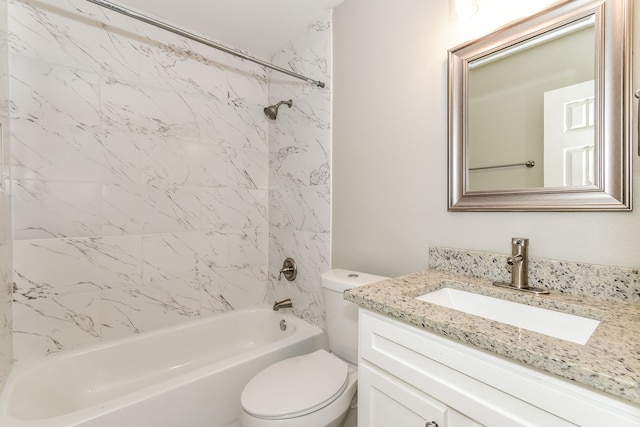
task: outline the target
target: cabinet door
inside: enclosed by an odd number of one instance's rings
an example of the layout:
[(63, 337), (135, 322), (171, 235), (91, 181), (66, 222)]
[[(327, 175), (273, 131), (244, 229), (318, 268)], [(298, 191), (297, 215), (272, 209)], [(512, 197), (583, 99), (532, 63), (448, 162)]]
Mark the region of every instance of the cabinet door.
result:
[(358, 417), (360, 425), (372, 427), (475, 427), (480, 425), (454, 411), (420, 391), (405, 383), (364, 362), (359, 365), (359, 390)]

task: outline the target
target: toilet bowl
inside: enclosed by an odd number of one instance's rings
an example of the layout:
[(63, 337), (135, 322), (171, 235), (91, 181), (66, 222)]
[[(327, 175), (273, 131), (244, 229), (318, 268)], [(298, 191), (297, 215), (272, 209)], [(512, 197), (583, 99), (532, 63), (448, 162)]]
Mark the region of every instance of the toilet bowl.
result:
[(322, 275), (322, 284), (324, 289), (328, 340), (331, 351), (321, 350), (306, 355), (295, 357), (278, 362), (266, 368), (251, 379), (244, 389), (241, 398), (242, 411), (240, 417), (240, 424), (244, 427), (340, 427), (351, 409), (355, 407), (355, 399), (357, 388), (357, 307), (343, 299), (342, 293), (350, 288), (376, 282), (388, 278), (345, 270), (333, 270)]
[(339, 427), (346, 416), (357, 389), (357, 367), (349, 364), (324, 350), (320, 350), (310, 354), (281, 361), (267, 368), (254, 377), (244, 389), (241, 400), (243, 411), (239, 421), (243, 427), (279, 426), (284, 427)]

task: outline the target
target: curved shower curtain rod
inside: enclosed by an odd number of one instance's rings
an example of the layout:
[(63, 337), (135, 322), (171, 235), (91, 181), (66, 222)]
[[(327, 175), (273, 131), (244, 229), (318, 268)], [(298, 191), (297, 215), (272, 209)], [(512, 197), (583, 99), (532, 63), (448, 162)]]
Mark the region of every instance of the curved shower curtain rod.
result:
[(232, 55), (260, 65), (273, 70), (305, 81), (321, 88), (325, 88), (325, 83), (321, 81), (311, 79), (305, 76), (277, 66), (257, 58), (250, 56), (187, 31), (142, 14), (138, 12), (104, 0), (85, 0), (89, 2), (135, 19), (157, 27), (213, 48)]

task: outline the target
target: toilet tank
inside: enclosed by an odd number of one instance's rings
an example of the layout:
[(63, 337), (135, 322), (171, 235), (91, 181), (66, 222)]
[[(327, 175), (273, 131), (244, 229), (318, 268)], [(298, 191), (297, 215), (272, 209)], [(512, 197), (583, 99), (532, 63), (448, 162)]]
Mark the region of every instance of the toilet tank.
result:
[(343, 292), (348, 289), (369, 284), (388, 279), (387, 277), (340, 269), (335, 269), (321, 274), (321, 280), (324, 292), (328, 343), (332, 352), (343, 359), (354, 364), (358, 364), (358, 306), (343, 299)]

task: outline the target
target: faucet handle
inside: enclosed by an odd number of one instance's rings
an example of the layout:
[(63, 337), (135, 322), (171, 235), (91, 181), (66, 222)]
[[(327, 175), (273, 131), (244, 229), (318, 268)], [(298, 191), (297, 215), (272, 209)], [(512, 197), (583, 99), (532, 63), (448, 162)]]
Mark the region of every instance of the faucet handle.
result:
[(296, 278), (297, 274), (297, 266), (295, 262), (292, 258), (286, 258), (284, 262), (282, 267), (279, 272), (278, 280), (281, 280), (283, 274), (288, 281), (292, 281)]
[(523, 261), (524, 259), (522, 255), (518, 254), (507, 258), (507, 264), (510, 266), (512, 266), (518, 263)]

